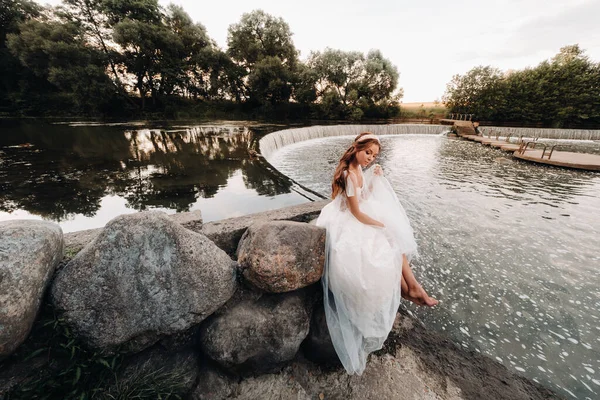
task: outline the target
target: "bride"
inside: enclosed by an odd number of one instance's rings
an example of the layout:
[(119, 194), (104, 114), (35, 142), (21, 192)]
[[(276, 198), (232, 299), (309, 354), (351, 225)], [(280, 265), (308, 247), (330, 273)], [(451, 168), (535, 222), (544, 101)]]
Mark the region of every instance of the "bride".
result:
[(418, 252), (409, 219), (378, 164), (363, 174), (362, 169), (372, 163), (380, 151), (380, 140), (373, 134), (366, 132), (360, 134), (342, 156), (334, 174), (332, 185), (332, 202), (323, 208), (316, 224), (327, 229), (326, 264), (322, 280), (326, 320), (335, 349), (343, 365), (349, 374), (362, 374), (365, 368), (368, 354), (381, 348), (392, 327), (401, 297), (420, 305), (433, 306), (439, 302), (429, 296), (416, 280), (410, 268), (409, 261)]

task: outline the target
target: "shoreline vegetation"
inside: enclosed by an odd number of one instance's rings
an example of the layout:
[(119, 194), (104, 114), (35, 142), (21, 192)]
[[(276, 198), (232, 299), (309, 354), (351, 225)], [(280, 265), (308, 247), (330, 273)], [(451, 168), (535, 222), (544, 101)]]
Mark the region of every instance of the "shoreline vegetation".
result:
[[(188, 101), (184, 99), (177, 99), (178, 107), (170, 107), (164, 110), (156, 109), (149, 109), (129, 114), (101, 115), (83, 115), (53, 111), (47, 114), (33, 115), (20, 115), (0, 112), (0, 122), (7, 121), (29, 120), (75, 122), (79, 121), (112, 122), (121, 122), (145, 120), (152, 121), (164, 120), (169, 121), (194, 120), (200, 121), (223, 120), (238, 121), (242, 120), (257, 121), (316, 121), (343, 122), (350, 123), (359, 121), (353, 119), (319, 117), (319, 112), (316, 108), (306, 107), (291, 103), (266, 110), (253, 108), (248, 105), (225, 101), (212, 103)], [(399, 103), (397, 111), (384, 115), (373, 114), (371, 118), (362, 118), (360, 121), (385, 121), (389, 123), (438, 123), (441, 119), (446, 118), (448, 111), (444, 105), (438, 102), (415, 102), (411, 103)]]
[(366, 53), (328, 48), (321, 51), (313, 51), (302, 61), (292, 39), (293, 34), (286, 21), (258, 9), (243, 15), (239, 22), (230, 24), (226, 49), (220, 49), (202, 24), (193, 21), (183, 8), (172, 4), (162, 7), (157, 0), (125, 1), (101, 0), (97, 1), (65, 0), (57, 7), (43, 7), (30, 0), (12, 0), (2, 18), (3, 28), (0, 32), (0, 69), (1, 75), (0, 116), (40, 116), (57, 115), (89, 117), (136, 118), (157, 114), (164, 118), (213, 118), (225, 113), (251, 118), (304, 119), (336, 119), (389, 118), (398, 116), (402, 89), (398, 87), (399, 71), (377, 48)]
[(351, 121), (369, 120), (434, 121), (449, 113), (474, 114), (473, 119), (485, 124), (558, 128), (599, 128), (600, 122), (600, 64), (589, 59), (577, 44), (563, 47), (556, 56), (530, 69), (502, 71), (492, 66), (478, 66), (463, 75), (455, 75), (448, 84), (443, 98), (430, 104), (404, 104), (399, 69), (377, 49), (364, 52), (327, 48), (301, 56), (293, 41), (293, 33), (286, 21), (261, 10), (250, 11), (229, 26), (226, 48), (220, 48), (200, 22), (195, 22), (182, 7), (171, 4), (163, 8), (156, 0), (65, 0), (57, 7), (42, 6), (31, 0), (9, 0), (0, 20), (0, 118), (36, 117), (41, 118), (95, 118), (104, 120), (151, 119), (175, 119), (344, 120)]
[(502, 71), (494, 66), (476, 66), (463, 75), (455, 75), (447, 85), (443, 100), (451, 113), (474, 114), (474, 119), (483, 124), (496, 124), (519, 125), (525, 127), (600, 129), (600, 63), (592, 61), (579, 46), (576, 44), (563, 47), (553, 58), (541, 62), (536, 66), (518, 70)]

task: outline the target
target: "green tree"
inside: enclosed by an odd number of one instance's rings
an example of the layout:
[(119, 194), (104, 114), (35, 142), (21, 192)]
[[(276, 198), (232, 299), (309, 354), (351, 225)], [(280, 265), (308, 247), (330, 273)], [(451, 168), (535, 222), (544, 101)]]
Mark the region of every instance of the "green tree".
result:
[(13, 34), (18, 33), (20, 24), (25, 21), (38, 17), (43, 9), (36, 3), (29, 0), (2, 0), (0, 7), (0, 108), (5, 107), (10, 107), (16, 94), (19, 90), (19, 82), (31, 75), (28, 71), (24, 71), (19, 62), (17, 57), (8, 50), (6, 41), (8, 34)]
[(3, 0), (3, 1), (0, 7), (0, 48), (6, 48), (6, 38), (8, 34), (18, 32), (18, 25), (22, 22), (39, 16), (42, 10), (41, 6), (34, 1), (26, 0)]
[[(543, 87), (544, 98), (552, 100), (552, 107), (548, 110), (554, 117), (552, 123), (555, 127), (571, 126), (578, 123), (586, 123), (591, 120), (600, 123), (600, 64), (591, 62), (577, 44), (561, 48), (560, 52), (551, 60), (549, 67), (545, 66), (546, 74)], [(549, 115), (545, 115), (546, 122), (553, 119)]]
[(246, 88), (245, 93), (239, 95), (240, 99), (247, 97), (258, 104), (285, 102), (289, 101), (296, 78), (296, 69), (298, 58), (298, 53), (292, 41), (292, 33), (287, 23), (281, 18), (274, 17), (261, 10), (256, 10), (243, 15), (239, 23), (230, 25), (228, 32), (228, 53), (235, 62), (242, 68), (238, 72), (245, 72), (241, 78), (245, 83)]
[[(360, 92), (369, 102), (376, 103), (390, 99), (392, 94), (398, 85), (399, 75), (397, 68), (389, 60), (384, 58), (380, 50), (371, 50), (368, 54), (365, 60), (365, 73), (360, 86)], [(402, 89), (397, 96), (402, 97)]]
[(30, 20), (21, 24), (19, 34), (8, 34), (8, 46), (12, 53), (17, 56), (21, 64), (29, 69), (38, 80), (44, 83), (42, 89), (57, 94), (63, 106), (71, 107), (80, 112), (87, 113), (96, 111), (101, 104), (111, 98), (114, 90), (105, 72), (106, 63), (101, 53), (86, 45), (81, 33), (81, 26), (71, 21), (62, 21), (54, 19), (46, 21)]
[(316, 75), (315, 88), (317, 100), (321, 105), (325, 115), (334, 116), (330, 113), (337, 113), (336, 117), (349, 116), (353, 119), (360, 119), (369, 109), (380, 108), (378, 112), (387, 109), (390, 104), (397, 101), (402, 95), (402, 88), (395, 94), (399, 76), (397, 69), (389, 60), (385, 59), (379, 50), (372, 50), (366, 56), (360, 52), (352, 51), (347, 52), (328, 48), (324, 52), (312, 52), (307, 63), (308, 67), (314, 70)]
[(218, 74), (223, 70), (218, 66), (219, 58), (219, 53), (214, 42), (208, 35), (204, 26), (198, 23), (194, 23), (188, 14), (179, 6), (171, 4), (167, 8), (164, 23), (170, 32), (164, 37), (169, 39), (158, 66), (158, 71), (160, 75), (160, 94), (165, 95), (176, 93), (181, 96), (190, 97), (202, 97), (207, 98), (218, 96), (219, 86)]
[(157, 0), (101, 0), (100, 6), (102, 11), (108, 18), (108, 23), (111, 27), (126, 20), (132, 20), (158, 24), (161, 19), (160, 7)]
[(289, 101), (292, 91), (292, 73), (290, 69), (286, 67), (278, 57), (265, 57), (255, 64), (254, 67), (248, 77), (248, 86), (251, 99), (257, 99), (262, 103), (268, 102), (272, 105), (283, 102)]
[[(356, 95), (364, 72), (364, 55), (359, 52), (348, 52), (328, 48), (323, 52), (312, 52), (309, 58), (308, 63), (309, 67), (314, 69), (317, 73), (318, 77), (316, 88), (318, 97), (322, 97), (327, 93), (332, 91), (336, 93), (338, 98), (344, 105), (348, 105), (352, 101), (358, 100)], [(333, 99), (335, 97), (328, 95), (329, 99)]]
[(317, 100), (317, 95), (316, 84), (319, 78), (317, 71), (303, 63), (299, 62), (296, 68), (295, 79), (293, 86), (294, 99), (298, 102), (305, 105), (313, 103)]
[(154, 106), (169, 97), (177, 96), (181, 97), (204, 98), (217, 97), (224, 92), (221, 85), (228, 80), (219, 75), (228, 75), (226, 69), (229, 65), (208, 35), (203, 25), (193, 22), (189, 15), (179, 6), (170, 5), (164, 11), (159, 8), (155, 0), (143, 0), (144, 7), (124, 7), (121, 2), (114, 0), (109, 11), (109, 21), (115, 22), (113, 29), (113, 39), (123, 49), (121, 60), (127, 71), (135, 77), (135, 87), (145, 108), (145, 99), (149, 93)]
[(475, 114), (477, 118), (485, 120), (493, 119), (497, 96), (500, 91), (503, 77), (499, 69), (489, 66), (479, 66), (470, 70), (464, 75), (454, 75), (451, 81), (447, 85), (443, 100), (452, 112)]
[(194, 56), (194, 64), (196, 69), (193, 71), (194, 81), (191, 88), (191, 93), (193, 97), (201, 96), (211, 100), (218, 100), (235, 99), (239, 104), (245, 97), (246, 91), (246, 87), (244, 79), (246, 72), (244, 68), (233, 61), (228, 54), (215, 47), (216, 48), (207, 48)]
[(295, 65), (298, 55), (297, 51), (292, 40), (292, 33), (287, 23), (281, 18), (277, 18), (268, 14), (261, 10), (256, 10), (243, 15), (239, 23), (231, 25), (228, 30), (228, 52), (233, 59), (245, 67), (250, 69), (258, 62), (267, 57), (278, 57), (282, 65), (291, 66)]
[(103, 0), (102, 5), (102, 12), (106, 15), (108, 25), (113, 31), (112, 39), (122, 48), (120, 61), (125, 67), (127, 72), (134, 76), (134, 87), (140, 96), (142, 109), (145, 108), (147, 94), (155, 91), (154, 82), (154, 75), (163, 52), (172, 42), (168, 31), (161, 21), (162, 16), (157, 0)]
[(444, 98), (451, 112), (466, 113), (474, 113), (478, 119), (494, 121), (506, 121), (557, 127), (567, 127), (600, 124), (600, 64), (592, 62), (578, 45), (570, 45), (562, 48), (558, 54), (550, 60), (544, 61), (535, 67), (503, 74), (497, 69), (492, 67), (476, 67), (463, 76), (456, 74), (448, 85)]
[(88, 45), (100, 49), (103, 53), (109, 65), (110, 77), (118, 93), (132, 103), (128, 94), (125, 86), (122, 82), (123, 74), (118, 72), (119, 67), (117, 64), (120, 55), (118, 51), (112, 44), (112, 30), (110, 27), (104, 0), (63, 0), (63, 4), (59, 11), (64, 14), (67, 18), (79, 24), (87, 38)]

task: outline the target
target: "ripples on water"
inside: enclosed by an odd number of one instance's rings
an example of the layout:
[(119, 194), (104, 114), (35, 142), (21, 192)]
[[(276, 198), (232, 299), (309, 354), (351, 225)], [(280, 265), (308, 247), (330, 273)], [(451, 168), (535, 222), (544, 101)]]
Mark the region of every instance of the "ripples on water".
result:
[[(441, 305), (432, 310), (408, 306), (428, 326), (447, 333), (462, 346), (486, 354), (514, 371), (553, 388), (566, 397), (595, 399), (600, 397), (600, 191), (600, 174), (548, 167), (513, 160), (507, 153), (475, 143), (448, 139), (442, 136), (405, 135), (382, 138), (383, 149), (379, 161), (409, 214), (420, 248), (420, 257), (415, 263), (415, 272), (432, 295), (441, 300)], [(350, 137), (312, 140), (285, 147), (269, 160), (276, 168), (299, 183), (328, 196), (332, 173), (342, 152), (352, 142)], [(569, 142), (573, 150), (600, 153), (600, 142)]]

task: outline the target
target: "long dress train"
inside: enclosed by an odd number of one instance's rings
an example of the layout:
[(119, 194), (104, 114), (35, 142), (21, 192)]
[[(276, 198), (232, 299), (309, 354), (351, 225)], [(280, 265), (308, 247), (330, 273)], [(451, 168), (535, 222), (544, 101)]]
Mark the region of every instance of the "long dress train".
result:
[[(322, 210), (317, 222), (317, 226), (325, 227), (327, 232), (325, 269), (322, 279), (326, 320), (335, 349), (343, 365), (349, 374), (362, 374), (365, 368), (368, 354), (381, 348), (392, 327), (400, 301), (402, 265), (402, 254), (406, 254), (409, 259), (416, 255), (417, 247), (409, 221), (403, 208), (386, 178), (368, 171), (363, 174), (363, 187), (356, 187), (346, 175), (346, 192), (340, 194)], [(364, 224), (354, 217), (348, 208), (347, 197), (358, 196), (360, 211), (385, 224), (385, 228)]]

